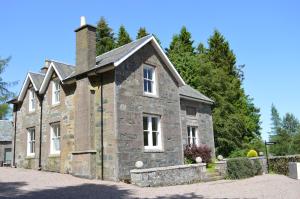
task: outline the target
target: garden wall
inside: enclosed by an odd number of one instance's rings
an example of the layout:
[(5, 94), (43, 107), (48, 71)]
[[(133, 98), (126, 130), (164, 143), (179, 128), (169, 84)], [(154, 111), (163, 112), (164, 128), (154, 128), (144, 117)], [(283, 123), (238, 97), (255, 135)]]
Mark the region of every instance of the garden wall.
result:
[(130, 171), (131, 175), (131, 183), (143, 187), (167, 186), (174, 185), (183, 184), (187, 184), (197, 182), (204, 180), (206, 171), (206, 163), (201, 163), (199, 164), (180, 165), (176, 166), (161, 167), (146, 169), (135, 169)]

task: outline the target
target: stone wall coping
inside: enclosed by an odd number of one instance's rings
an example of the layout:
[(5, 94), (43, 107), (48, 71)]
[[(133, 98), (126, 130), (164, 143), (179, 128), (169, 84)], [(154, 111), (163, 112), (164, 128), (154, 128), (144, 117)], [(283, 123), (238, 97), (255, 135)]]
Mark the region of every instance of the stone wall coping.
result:
[(226, 164), (226, 161), (215, 161), (217, 162), (213, 162), (216, 164)]
[(95, 150), (85, 150), (83, 151), (72, 151), (71, 153), (75, 155), (78, 154), (84, 154), (97, 153), (97, 151)]
[(206, 163), (201, 163), (197, 164), (193, 164), (183, 165), (179, 165), (163, 167), (159, 167), (144, 169), (136, 169), (130, 170), (130, 173), (144, 173), (160, 171), (168, 170), (181, 169), (195, 167), (205, 167), (206, 165)]

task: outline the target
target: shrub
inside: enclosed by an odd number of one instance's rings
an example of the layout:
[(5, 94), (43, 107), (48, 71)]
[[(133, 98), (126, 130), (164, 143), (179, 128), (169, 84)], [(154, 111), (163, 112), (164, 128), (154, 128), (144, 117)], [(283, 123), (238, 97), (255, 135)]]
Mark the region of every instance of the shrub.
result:
[(201, 157), (203, 162), (206, 163), (212, 162), (211, 161), (211, 149), (206, 145), (202, 145), (198, 146), (194, 145), (190, 146), (191, 145), (187, 145), (184, 150), (184, 155), (187, 160), (192, 160), (194, 164), (195, 162), (196, 157)]
[(232, 179), (241, 179), (245, 178), (252, 177), (255, 175), (253, 164), (251, 162), (248, 158), (236, 158), (232, 159), (228, 159), (227, 162), (227, 178)]
[(254, 157), (258, 157), (258, 155), (256, 151), (254, 150), (250, 150), (247, 154), (248, 159), (249, 158)]
[(254, 159), (253, 161), (252, 159), (253, 169), (254, 175), (262, 175), (263, 171), (262, 166), (259, 159)]
[(293, 156), (281, 156), (273, 157), (269, 159), (269, 163), (270, 171), (271, 171), (278, 174), (288, 175), (288, 163), (291, 162), (300, 162), (300, 155), (295, 155)]
[(235, 150), (230, 153), (229, 158), (235, 158), (242, 157), (246, 157), (247, 153), (248, 152), (244, 149), (237, 149), (239, 150)]

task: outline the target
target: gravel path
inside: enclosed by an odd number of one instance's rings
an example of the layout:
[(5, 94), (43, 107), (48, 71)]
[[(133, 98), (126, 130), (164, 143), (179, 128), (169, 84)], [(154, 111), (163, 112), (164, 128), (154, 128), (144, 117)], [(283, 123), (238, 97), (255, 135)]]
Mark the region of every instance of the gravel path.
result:
[(149, 188), (141, 188), (127, 184), (96, 180), (89, 180), (74, 177), (70, 175), (22, 169), (4, 168), (0, 168), (0, 198), (22, 198), (45, 199), (90, 199), (129, 198), (218, 198), (266, 198), (275, 199), (279, 198), (286, 199), (300, 199), (300, 180), (294, 180), (285, 176), (277, 175), (264, 175), (242, 180), (230, 181), (232, 180), (222, 180), (213, 182), (174, 186), (169, 187)]

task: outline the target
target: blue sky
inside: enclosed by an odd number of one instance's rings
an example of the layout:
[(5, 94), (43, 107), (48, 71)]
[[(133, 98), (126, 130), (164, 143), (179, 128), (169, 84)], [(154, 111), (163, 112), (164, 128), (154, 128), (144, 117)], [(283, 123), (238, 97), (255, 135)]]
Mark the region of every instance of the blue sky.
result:
[(246, 64), (244, 71), (245, 75), (244, 86), (246, 93), (253, 97), (255, 103), (261, 110), (262, 131), (263, 139), (267, 138), (267, 133), (270, 129), (270, 107), (273, 102), (282, 115), (287, 112), (292, 112), (300, 119), (299, 99), (300, 73), (300, 22), (299, 1), (237, 1), (145, 1), (141, 0), (121, 1), (80, 1), (62, 1), (58, 0), (46, 1), (1, 1), (1, 8), (0, 57), (13, 56), (9, 66), (4, 74), (4, 79), (9, 81), (20, 80), (19, 84), (11, 89), (18, 93), (27, 71), (38, 71), (47, 57), (69, 63), (75, 63), (75, 35), (73, 31), (79, 26), (80, 16), (85, 15), (88, 23), (95, 25), (101, 16), (105, 17), (112, 28), (117, 32), (118, 27), (123, 24), (134, 39), (139, 26), (145, 26), (149, 32), (154, 33), (158, 36), (164, 48), (168, 46), (174, 33), (178, 33), (184, 24), (192, 34), (195, 44), (202, 42), (206, 43), (208, 38), (212, 33), (214, 29), (218, 29), (230, 43), (237, 57), (237, 65)]

